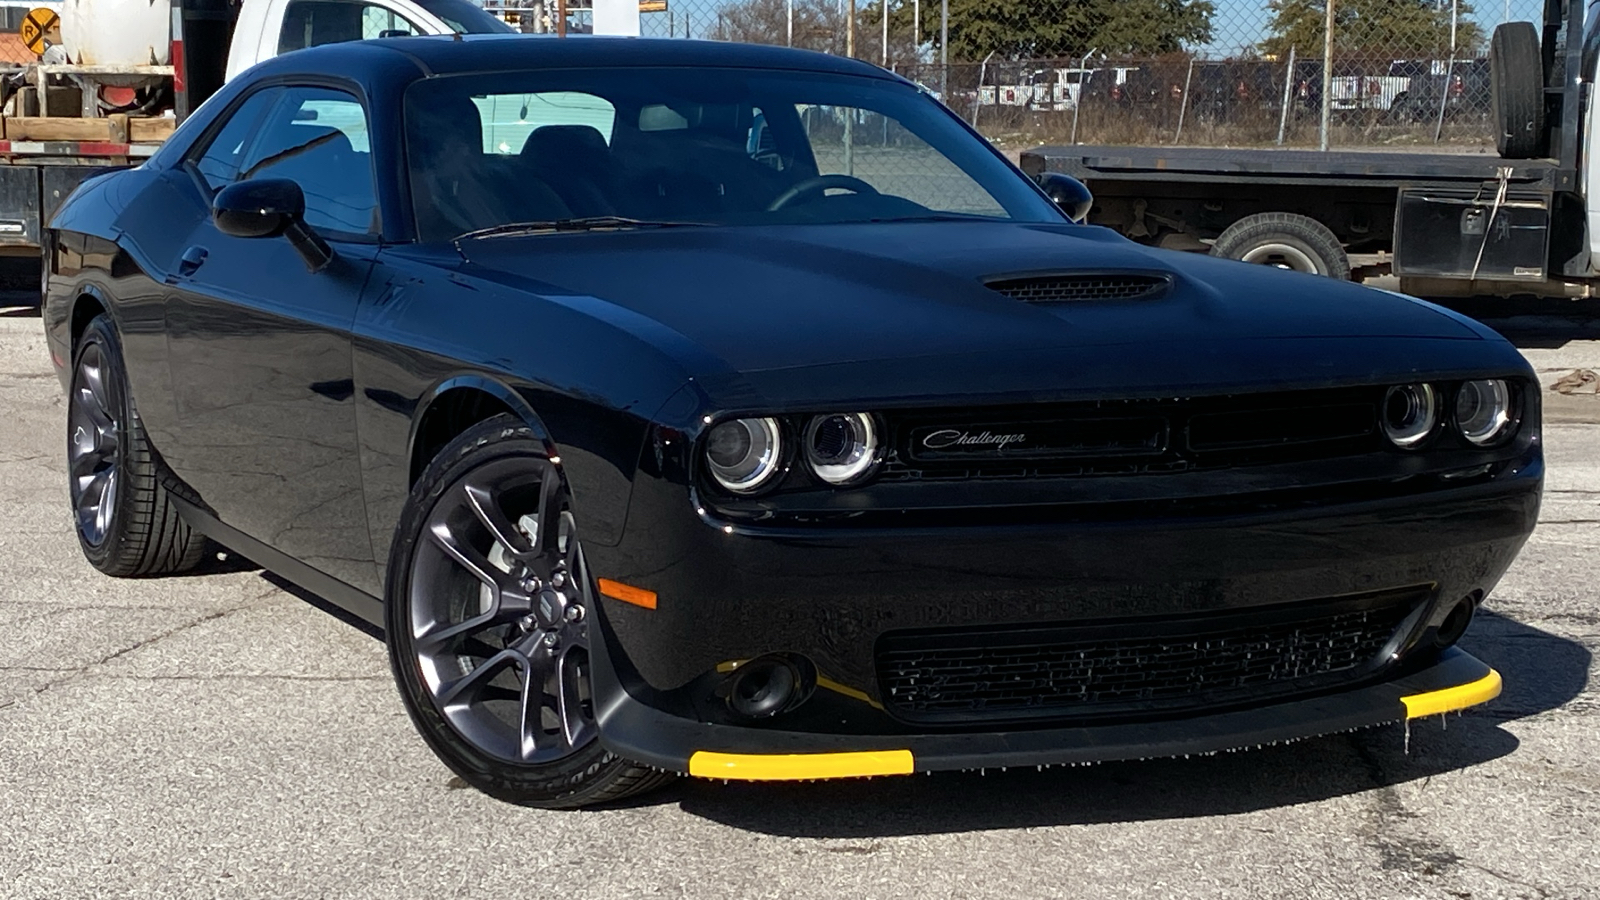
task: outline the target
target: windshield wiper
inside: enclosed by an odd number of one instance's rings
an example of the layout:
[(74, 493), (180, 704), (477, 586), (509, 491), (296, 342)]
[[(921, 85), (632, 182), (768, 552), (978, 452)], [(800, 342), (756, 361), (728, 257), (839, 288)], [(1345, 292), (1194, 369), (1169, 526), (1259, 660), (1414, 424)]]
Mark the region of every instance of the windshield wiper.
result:
[(651, 221), (611, 215), (530, 221), (497, 225), (465, 233), (457, 237), (457, 241), (481, 238), (555, 232), (574, 232), (600, 230), (622, 230), (642, 228), (697, 227), (708, 223), (685, 221)]

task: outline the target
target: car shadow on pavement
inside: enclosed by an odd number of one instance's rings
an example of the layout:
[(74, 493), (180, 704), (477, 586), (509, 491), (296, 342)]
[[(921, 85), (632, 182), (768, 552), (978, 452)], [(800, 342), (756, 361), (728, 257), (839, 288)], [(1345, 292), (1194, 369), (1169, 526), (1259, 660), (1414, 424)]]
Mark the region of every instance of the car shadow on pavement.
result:
[(1481, 613), (1462, 646), (1502, 672), (1507, 687), (1500, 698), (1480, 710), (1270, 747), (1200, 757), (1068, 767), (792, 784), (681, 782), (666, 793), (638, 798), (641, 806), (664, 800), (677, 803), (685, 812), (741, 829), (780, 836), (862, 839), (906, 835), (1226, 815), (1325, 800), (1433, 777), (1495, 760), (1517, 750), (1519, 742), (1501, 723), (1556, 710), (1586, 691), (1592, 655), (1581, 644), (1491, 613)]

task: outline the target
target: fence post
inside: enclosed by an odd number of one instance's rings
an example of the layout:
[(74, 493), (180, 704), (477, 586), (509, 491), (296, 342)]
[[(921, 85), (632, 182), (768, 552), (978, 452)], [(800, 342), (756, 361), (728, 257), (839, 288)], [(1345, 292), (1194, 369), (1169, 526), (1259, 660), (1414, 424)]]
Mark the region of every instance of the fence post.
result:
[(1079, 116), (1085, 100), (1084, 87), (1084, 80), (1088, 59), (1096, 52), (1096, 48), (1091, 48), (1084, 56), (1080, 63), (1078, 78), (1078, 92), (1076, 101), (1074, 105), (1074, 113), (1071, 140), (1072, 145), (1077, 143)]
[(1280, 124), (1276, 143), (1281, 146), (1285, 139), (1286, 127), (1292, 96), (1291, 90), (1294, 80), (1296, 48), (1291, 46), (1286, 76), (1286, 80), (1280, 117)]
[(1180, 99), (1180, 113), (1176, 128), (1173, 145), (1177, 145), (1181, 138), (1192, 81), (1192, 75), (1195, 59), (1191, 56), (1186, 74), (1182, 95)]
[(1442, 129), (1453, 80), (1453, 67), (1457, 50), (1457, 35), (1459, 0), (1452, 0), (1451, 9), (1450, 56), (1444, 81), (1441, 90), (1435, 137), (1435, 143), (1439, 143), (1442, 138)]
[(1322, 81), (1321, 116), (1319, 146), (1322, 151), (1329, 150), (1329, 134), (1331, 119), (1331, 109), (1333, 38), (1335, 0), (1325, 0), (1326, 7)]

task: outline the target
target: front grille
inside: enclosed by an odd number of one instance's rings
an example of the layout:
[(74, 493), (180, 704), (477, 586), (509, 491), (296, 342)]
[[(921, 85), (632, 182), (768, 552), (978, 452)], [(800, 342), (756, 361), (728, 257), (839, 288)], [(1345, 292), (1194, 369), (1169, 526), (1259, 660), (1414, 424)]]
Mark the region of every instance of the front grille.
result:
[(1050, 404), (977, 410), (911, 410), (886, 414), (891, 443), (879, 478), (886, 481), (1061, 477), (1161, 473), (1337, 458), (1376, 451), (1384, 447), (1377, 428), (1377, 410), (1383, 388), (1375, 387), (1213, 397)]
[(954, 724), (1018, 719), (1099, 717), (1199, 709), (1326, 688), (1359, 679), (1381, 667), (1403, 625), (1408, 633), (1430, 592), (1425, 587), (1323, 601), (1164, 620), (983, 630), (890, 633), (880, 639), (876, 659), (882, 699), (890, 712), (910, 722)]
[(1112, 301), (1139, 299), (1152, 299), (1165, 293), (1170, 283), (1167, 278), (1154, 275), (1131, 273), (1098, 273), (1088, 274), (1019, 278), (991, 281), (986, 284), (991, 289), (1020, 301), (1034, 303)]

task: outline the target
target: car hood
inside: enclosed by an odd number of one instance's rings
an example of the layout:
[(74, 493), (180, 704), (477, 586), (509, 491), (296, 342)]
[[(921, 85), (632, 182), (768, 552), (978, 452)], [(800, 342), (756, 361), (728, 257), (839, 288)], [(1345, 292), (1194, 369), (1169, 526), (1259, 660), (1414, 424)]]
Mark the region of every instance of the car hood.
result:
[[(867, 225), (654, 229), (473, 239), (460, 244), (470, 270), (614, 322), (675, 356), (689, 374), (730, 405), (752, 406), (771, 399), (826, 402), (852, 397), (1035, 393), (1165, 392), (1176, 387), (1217, 389), (1265, 382), (1310, 385), (1350, 382), (1402, 372), (1482, 368), (1487, 343), (1504, 343), (1471, 321), (1416, 300), (1324, 278), (1143, 247), (1102, 228), (981, 222), (934, 222)], [(1171, 288), (1155, 299), (1028, 303), (985, 286), (996, 278), (1076, 272), (1154, 273), (1171, 279)]]

